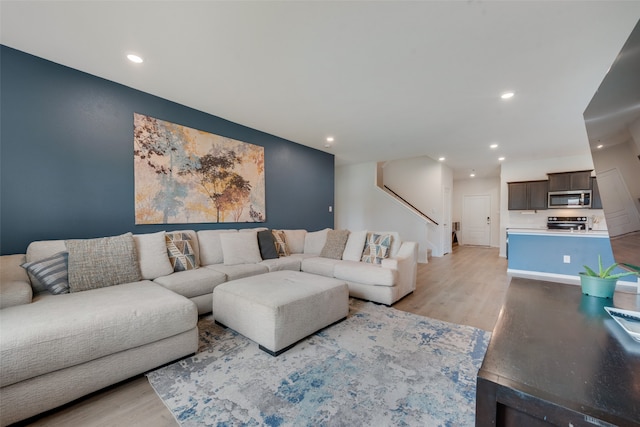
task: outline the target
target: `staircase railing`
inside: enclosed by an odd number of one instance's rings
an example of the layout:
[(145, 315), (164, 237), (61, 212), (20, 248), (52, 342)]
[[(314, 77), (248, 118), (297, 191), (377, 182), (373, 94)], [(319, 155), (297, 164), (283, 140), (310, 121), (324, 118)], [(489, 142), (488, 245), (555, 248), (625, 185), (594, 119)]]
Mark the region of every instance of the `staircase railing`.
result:
[(413, 205), (397, 193), (391, 189), (386, 185), (384, 185), (384, 189), (385, 189), (391, 193), (405, 204), (408, 206), (421, 216), (425, 218), (437, 226), (439, 224), (427, 215)]

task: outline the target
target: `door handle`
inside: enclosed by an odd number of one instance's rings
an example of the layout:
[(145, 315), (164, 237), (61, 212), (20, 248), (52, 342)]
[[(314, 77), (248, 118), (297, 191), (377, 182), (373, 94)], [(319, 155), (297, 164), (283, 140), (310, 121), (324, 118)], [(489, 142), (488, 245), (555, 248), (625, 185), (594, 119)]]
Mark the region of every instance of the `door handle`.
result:
[(487, 217), (487, 224), (491, 224), (491, 220), (490, 217)]

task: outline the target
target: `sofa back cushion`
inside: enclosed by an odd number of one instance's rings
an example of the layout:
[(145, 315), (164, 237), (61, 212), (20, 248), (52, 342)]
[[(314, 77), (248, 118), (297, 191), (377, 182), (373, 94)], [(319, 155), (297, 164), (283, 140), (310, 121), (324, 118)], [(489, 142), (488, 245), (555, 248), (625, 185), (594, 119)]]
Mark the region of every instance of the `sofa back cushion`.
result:
[(363, 253), (367, 236), (367, 230), (363, 230), (361, 231), (354, 231), (350, 232), (343, 252), (342, 259), (349, 261), (360, 261)]
[(330, 230), (329, 228), (325, 228), (325, 229), (313, 232), (307, 232), (304, 238), (303, 254), (319, 255), (326, 243), (328, 234)]
[(237, 230), (233, 229), (224, 229), (222, 230), (201, 230), (197, 232), (198, 241), (200, 250), (200, 259), (201, 265), (207, 266), (205, 265), (223, 264), (224, 260), (222, 247), (220, 239), (220, 235), (224, 233), (237, 233)]
[(253, 264), (261, 262), (262, 260), (258, 244), (257, 233), (254, 231), (249, 231), (245, 232), (220, 234), (220, 238), (223, 251), (224, 261), (224, 265)]
[(76, 292), (138, 281), (142, 279), (139, 266), (136, 245), (131, 232), (119, 236), (90, 239), (65, 240), (68, 253), (68, 271), (69, 287), (71, 292)]
[(155, 233), (141, 234), (133, 235), (137, 251), (141, 274), (143, 279), (152, 280), (158, 277), (165, 276), (173, 272), (173, 268), (169, 259), (165, 239), (165, 231)]
[(296, 230), (284, 230), (286, 242), (288, 249), (291, 254), (296, 253), (304, 253), (304, 249), (305, 239), (307, 231), (303, 229), (298, 229)]

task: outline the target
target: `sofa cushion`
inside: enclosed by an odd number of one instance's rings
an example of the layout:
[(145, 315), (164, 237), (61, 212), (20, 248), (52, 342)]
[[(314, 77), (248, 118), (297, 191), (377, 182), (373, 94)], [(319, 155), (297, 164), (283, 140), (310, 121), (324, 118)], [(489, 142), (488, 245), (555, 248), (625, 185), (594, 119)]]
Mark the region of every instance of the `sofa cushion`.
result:
[(279, 257), (275, 241), (273, 234), (270, 230), (265, 230), (257, 232), (260, 253), (263, 260), (275, 259)]
[(68, 253), (64, 251), (38, 261), (30, 262), (26, 262), (20, 265), (43, 286), (49, 290), (53, 294), (60, 294), (69, 293), (68, 270)]
[(260, 274), (267, 273), (269, 270), (267, 266), (257, 263), (259, 264), (243, 264), (229, 265), (219, 264), (206, 266), (206, 268), (226, 275), (228, 281), (235, 280), (241, 278), (248, 277)]
[(197, 311), (193, 302), (150, 281), (145, 281), (82, 292), (59, 295), (47, 295), (30, 304), (0, 310), (0, 334), (2, 341), (0, 352), (0, 386), (4, 386), (51, 372), (76, 365), (183, 333), (196, 327)]
[(291, 254), (292, 253), (304, 253), (304, 246), (305, 238), (307, 231), (303, 229), (296, 230), (284, 230), (287, 246)]
[(68, 275), (70, 291), (77, 292), (131, 282), (135, 282), (142, 279), (139, 266), (136, 248), (132, 233), (126, 233), (119, 236), (107, 237), (92, 239), (65, 240), (68, 252)]
[[(51, 256), (57, 253), (67, 251), (66, 245), (64, 240), (51, 240), (47, 241), (35, 241), (30, 243), (27, 248), (26, 255), (26, 262), (34, 262)], [(43, 292), (49, 293), (48, 289), (36, 279), (33, 275), (29, 274), (29, 277), (34, 294), (36, 295)]]
[(29, 277), (27, 271), (20, 266), (26, 262), (26, 254), (0, 255), (0, 309), (18, 305), (27, 304), (31, 303), (33, 295), (33, 289), (29, 281)]
[(328, 258), (316, 257), (302, 259), (301, 266), (301, 271), (308, 273), (315, 274), (327, 277), (334, 277), (334, 267), (342, 261), (337, 260)]
[(389, 234), (384, 234), (368, 233), (365, 247), (361, 261), (367, 263), (371, 263), (380, 264), (384, 258), (389, 257), (392, 236)]
[(235, 233), (238, 231), (234, 229), (226, 229), (222, 230), (201, 230), (197, 232), (198, 240), (200, 251), (200, 261), (201, 265), (220, 264), (224, 262), (222, 246), (220, 239), (220, 235), (223, 233)]
[(359, 283), (367, 285), (390, 286), (394, 286), (397, 279), (397, 270), (382, 268), (379, 265), (352, 261), (342, 261), (334, 266), (334, 277), (342, 280)]
[(290, 256), (290, 251), (288, 247), (286, 242), (286, 238), (285, 234), (283, 230), (272, 230), (272, 234), (273, 234), (277, 252), (279, 256)]
[(276, 271), (288, 270), (293, 271), (300, 271), (301, 267), (301, 258), (296, 257), (292, 256), (287, 256), (274, 259), (268, 259), (261, 262), (258, 264), (266, 266), (269, 270), (269, 272)]
[(142, 279), (152, 280), (158, 277), (173, 273), (173, 268), (168, 256), (165, 238), (165, 231), (154, 233), (140, 234), (133, 235), (136, 246)]
[(326, 242), (319, 256), (326, 258), (330, 258), (339, 260), (343, 258), (342, 257), (349, 234), (350, 234), (348, 230), (330, 230), (328, 233)]
[(342, 259), (350, 261), (360, 261), (363, 253), (368, 232), (365, 230), (362, 231), (350, 232), (343, 252)]
[(156, 278), (153, 282), (157, 283), (170, 290), (186, 297), (190, 298), (210, 293), (215, 286), (226, 281), (227, 279), (225, 274), (204, 268), (198, 268), (198, 269), (176, 272), (169, 275)]
[(304, 246), (303, 253), (308, 254), (319, 255), (321, 252), (326, 242), (328, 234), (331, 230), (328, 228), (313, 232), (307, 232), (304, 238)]
[(257, 233), (254, 231), (248, 231), (244, 232), (221, 234), (220, 238), (223, 251), (224, 265), (250, 264), (254, 264), (262, 261), (257, 238)]
[(185, 271), (195, 269), (199, 266), (195, 247), (197, 243), (194, 239), (193, 236), (185, 232), (169, 232), (165, 234), (166, 248), (172, 269), (176, 272), (181, 271)]

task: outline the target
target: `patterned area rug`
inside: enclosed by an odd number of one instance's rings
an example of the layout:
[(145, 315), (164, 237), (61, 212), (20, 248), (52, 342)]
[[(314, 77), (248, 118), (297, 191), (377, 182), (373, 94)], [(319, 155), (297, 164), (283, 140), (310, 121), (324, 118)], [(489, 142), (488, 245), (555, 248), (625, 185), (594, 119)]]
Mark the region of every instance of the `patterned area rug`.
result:
[(258, 345), (229, 329), (223, 329), (214, 323), (211, 315), (200, 319), (200, 348), (198, 354), (147, 374), (150, 383), (182, 426), (359, 426), (473, 426), (475, 421), (475, 394), (476, 376), (486, 350), (491, 333), (470, 327), (443, 322), (351, 298), (349, 318), (311, 336), (276, 358), (258, 349)]

